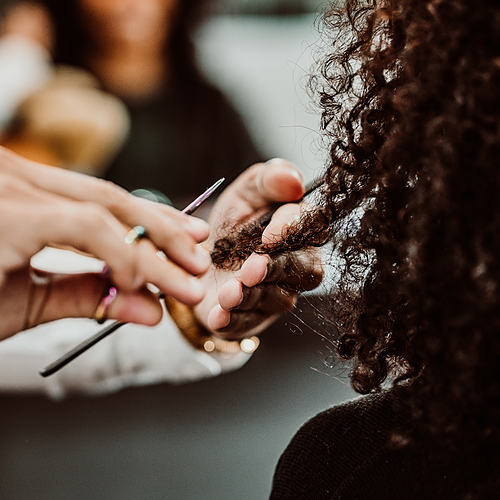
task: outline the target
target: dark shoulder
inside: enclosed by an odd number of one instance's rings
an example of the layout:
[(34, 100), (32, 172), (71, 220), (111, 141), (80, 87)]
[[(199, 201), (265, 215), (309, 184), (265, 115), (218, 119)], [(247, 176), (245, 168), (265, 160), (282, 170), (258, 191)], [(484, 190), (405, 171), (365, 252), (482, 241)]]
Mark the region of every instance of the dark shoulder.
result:
[(313, 444), (317, 454), (321, 452), (322, 458), (328, 459), (341, 457), (346, 458), (355, 452), (366, 454), (384, 444), (388, 436), (394, 429), (400, 419), (396, 418), (393, 408), (393, 398), (391, 393), (382, 393), (358, 398), (322, 412), (303, 425), (290, 444), (287, 452), (292, 453), (297, 452), (301, 454), (305, 452), (300, 445), (307, 443), (310, 448)]
[(397, 431), (410, 429), (412, 421), (408, 413), (404, 412), (391, 391), (379, 394), (366, 396), (320, 413), (304, 425), (292, 440), (280, 459), (273, 478), (272, 500), (362, 500), (434, 500), (446, 498), (464, 498), (474, 492), (493, 490), (498, 495), (500, 460), (499, 454), (469, 453), (450, 453), (447, 449), (437, 448), (428, 440), (415, 440), (404, 446), (396, 446), (392, 438)]
[(335, 498), (335, 491), (339, 490), (347, 477), (351, 477), (352, 473), (373, 457), (388, 441), (392, 432), (401, 422), (401, 417), (397, 416), (393, 410), (393, 397), (391, 393), (384, 393), (362, 397), (324, 411), (306, 423), (298, 432), (292, 440), (279, 461), (274, 477), (272, 499), (284, 498), (325, 499)]

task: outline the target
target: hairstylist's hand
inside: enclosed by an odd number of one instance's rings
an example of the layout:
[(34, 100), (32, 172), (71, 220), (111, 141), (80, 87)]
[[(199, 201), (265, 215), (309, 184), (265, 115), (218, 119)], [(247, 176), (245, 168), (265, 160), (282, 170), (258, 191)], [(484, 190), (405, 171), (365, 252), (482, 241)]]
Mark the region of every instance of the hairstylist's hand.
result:
[[(234, 272), (211, 269), (204, 277), (208, 290), (206, 297), (195, 309), (198, 319), (207, 327), (221, 337), (231, 339), (239, 339), (259, 333), (271, 324), (283, 312), (293, 308), (299, 292), (312, 289), (318, 286), (323, 276), (321, 261), (318, 250), (310, 249), (281, 256), (273, 260), (269, 256), (254, 254), (247, 259), (239, 270)], [(277, 159), (264, 164), (255, 165), (242, 174), (222, 193), (213, 209), (209, 220), (212, 230), (210, 242), (223, 234), (225, 222), (244, 219), (249, 220), (260, 216), (272, 208), (275, 203), (292, 202), (301, 198), (304, 193), (303, 179), (294, 166), (284, 160)], [(290, 203), (280, 207), (273, 216), (262, 237), (264, 243), (278, 241), (284, 228), (299, 216), (301, 205)]]
[[(69, 246), (103, 260), (110, 270), (110, 279), (120, 292), (108, 311), (110, 316), (120, 320), (154, 325), (162, 317), (159, 301), (144, 287), (151, 282), (162, 291), (189, 305), (194, 305), (204, 297), (205, 289), (195, 276), (206, 271), (210, 264), (209, 253), (197, 244), (208, 236), (208, 226), (203, 221), (184, 215), (174, 209), (136, 198), (109, 182), (28, 161), (0, 147), (0, 315), (3, 325), (0, 329), (0, 339), (22, 329), (26, 313), (29, 290), (29, 264), (32, 256), (47, 245)], [(108, 278), (95, 273), (53, 280), (48, 298), (38, 322), (44, 322), (65, 317), (91, 317), (105, 289)], [(146, 228), (148, 237), (132, 244), (125, 243), (125, 238), (130, 228), (139, 224)], [(157, 254), (158, 248), (164, 252), (168, 259), (161, 259)], [(33, 296), (34, 304), (40, 299)]]

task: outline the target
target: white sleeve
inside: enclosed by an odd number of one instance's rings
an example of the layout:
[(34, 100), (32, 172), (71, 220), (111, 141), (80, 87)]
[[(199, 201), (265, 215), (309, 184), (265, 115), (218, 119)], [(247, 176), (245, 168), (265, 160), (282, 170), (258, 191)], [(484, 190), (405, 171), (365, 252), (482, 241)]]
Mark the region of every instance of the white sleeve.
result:
[[(235, 354), (211, 354), (194, 349), (184, 338), (166, 311), (161, 322), (153, 327), (130, 324), (124, 326), (100, 342), (56, 373), (46, 378), (41, 377), (37, 372), (103, 327), (88, 319), (64, 319), (37, 327), (0, 342), (0, 392), (21, 392), (44, 393), (54, 398), (61, 398), (72, 393), (82, 393), (97, 394), (115, 391), (128, 386), (164, 382), (179, 383), (192, 381), (240, 368), (251, 356), (243, 352)], [(47, 249), (41, 252), (48, 265), (47, 255), (59, 262), (59, 268), (67, 271), (70, 260), (88, 261), (95, 269), (97, 261), (61, 250)], [(43, 266), (54, 269), (53, 265)]]
[(19, 104), (32, 93), (41, 88), (49, 81), (53, 74), (53, 68), (49, 53), (41, 46), (27, 38), (16, 35), (8, 35), (0, 38), (0, 131), (8, 124), (14, 115)]

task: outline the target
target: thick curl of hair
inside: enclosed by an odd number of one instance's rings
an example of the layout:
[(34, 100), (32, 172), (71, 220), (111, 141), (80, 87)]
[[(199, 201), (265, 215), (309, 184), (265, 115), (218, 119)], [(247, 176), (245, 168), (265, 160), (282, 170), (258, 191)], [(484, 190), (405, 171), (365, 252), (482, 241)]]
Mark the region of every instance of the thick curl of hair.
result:
[[(314, 80), (322, 109), (322, 127), (330, 140), (330, 161), (320, 202), (301, 222), (286, 232), (284, 243), (270, 249), (254, 245), (251, 250), (277, 252), (333, 241), (343, 257), (344, 269), (332, 300), (334, 321), (339, 331), (339, 355), (354, 362), (351, 378), (354, 389), (361, 393), (377, 392), (385, 382), (394, 381), (401, 400), (410, 406), (419, 428), (428, 436), (439, 436), (446, 441), (498, 447), (500, 443), (500, 267), (497, 261), (500, 251), (500, 7), (490, 0), (376, 0), (360, 2), (348, 0), (344, 6), (328, 11), (322, 19), (330, 47)], [(248, 238), (259, 238), (255, 227), (242, 238), (242, 247), (249, 247)], [(357, 231), (345, 231), (347, 220), (359, 219)], [(237, 241), (229, 245), (237, 252)]]

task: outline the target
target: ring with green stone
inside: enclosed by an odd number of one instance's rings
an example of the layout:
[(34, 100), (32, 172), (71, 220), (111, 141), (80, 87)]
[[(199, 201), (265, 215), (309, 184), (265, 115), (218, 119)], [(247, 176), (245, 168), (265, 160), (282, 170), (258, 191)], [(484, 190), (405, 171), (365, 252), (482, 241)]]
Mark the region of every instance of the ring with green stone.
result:
[(135, 226), (130, 230), (129, 230), (125, 238), (126, 243), (131, 244), (132, 244), (143, 238), (145, 238), (147, 234), (146, 230), (143, 226), (137, 225), (139, 226)]

